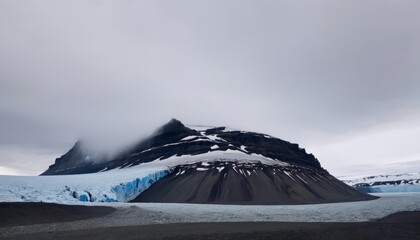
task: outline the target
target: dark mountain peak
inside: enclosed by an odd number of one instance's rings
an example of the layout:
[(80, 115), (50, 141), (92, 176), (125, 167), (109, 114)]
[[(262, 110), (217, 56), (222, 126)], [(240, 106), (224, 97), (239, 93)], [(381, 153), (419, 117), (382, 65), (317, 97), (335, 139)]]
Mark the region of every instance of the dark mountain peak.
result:
[(199, 135), (198, 132), (185, 126), (182, 122), (174, 118), (172, 118), (169, 122), (157, 129), (154, 134), (144, 141), (140, 143), (141, 146), (152, 147), (156, 147), (160, 145), (165, 144), (172, 143), (180, 140), (185, 137), (192, 135)]
[(166, 124), (179, 124), (183, 125), (182, 122), (175, 118), (173, 118)]
[(83, 148), (83, 142), (82, 140), (78, 140), (69, 151), (60, 157), (56, 159), (54, 164), (50, 166), (48, 170), (41, 175), (47, 173), (51, 175), (52, 174), (60, 174), (62, 170), (67, 169), (78, 167), (91, 163), (91, 159), (90, 157)]
[(71, 150), (74, 149), (81, 149), (83, 144), (84, 144), (84, 141), (80, 139), (78, 140), (77, 140), (71, 149)]
[(171, 120), (159, 128), (156, 133), (158, 134), (166, 132), (171, 132), (175, 131), (184, 130), (185, 128), (184, 124), (182, 124), (182, 122), (174, 118), (171, 119)]
[(79, 139), (80, 140), (77, 140), (71, 149), (60, 158), (57, 158), (56, 163), (58, 159), (59, 160), (63, 157), (77, 153), (80, 154), (84, 153), (83, 147), (82, 147), (84, 143), (83, 142), (83, 141)]

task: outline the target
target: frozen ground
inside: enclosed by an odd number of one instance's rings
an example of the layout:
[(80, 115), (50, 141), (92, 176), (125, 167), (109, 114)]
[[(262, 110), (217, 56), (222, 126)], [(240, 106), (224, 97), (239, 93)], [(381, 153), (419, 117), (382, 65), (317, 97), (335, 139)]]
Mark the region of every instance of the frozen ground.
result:
[(307, 222), (358, 222), (381, 218), (395, 212), (420, 210), (420, 193), (386, 193), (382, 194), (375, 194), (381, 197), (377, 200), (356, 202), (325, 204), (297, 205), (255, 206), (188, 204), (146, 203), (85, 203), (85, 205), (92, 205), (111, 206), (117, 208), (117, 211), (108, 216), (72, 222), (62, 223), (30, 225), (31, 226), (18, 226), (6, 228), (0, 228), (0, 237), (14, 234), (25, 233), (88, 229), (101, 227), (141, 225), (167, 223), (198, 222), (235, 222), (258, 221)]

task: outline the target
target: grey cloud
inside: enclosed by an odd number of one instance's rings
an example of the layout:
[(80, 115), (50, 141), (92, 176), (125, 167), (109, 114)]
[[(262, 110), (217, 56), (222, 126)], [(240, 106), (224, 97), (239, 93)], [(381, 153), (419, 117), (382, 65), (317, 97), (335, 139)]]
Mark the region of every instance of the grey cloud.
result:
[(406, 109), (418, 111), (420, 103), (420, 69), (420, 28), (418, 14), (420, 3), (415, 1), (209, 1), (66, 1), (6, 1), (0, 1), (0, 144), (5, 145), (27, 146), (64, 151), (78, 138), (83, 137), (106, 140), (106, 144), (117, 146), (141, 138), (172, 117), (194, 124), (225, 125), (248, 130), (261, 131), (289, 140), (312, 145), (320, 135), (334, 136), (376, 124), (391, 118), (398, 118), (397, 112)]

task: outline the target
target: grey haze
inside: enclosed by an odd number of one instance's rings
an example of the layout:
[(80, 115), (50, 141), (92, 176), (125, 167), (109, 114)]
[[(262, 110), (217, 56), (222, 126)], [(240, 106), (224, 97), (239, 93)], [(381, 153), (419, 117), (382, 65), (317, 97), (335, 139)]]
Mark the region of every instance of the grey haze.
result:
[(375, 0), (359, 1), (326, 0), (278, 1), (184, 1), (48, 1), (1, 0), (0, 5), (0, 174), (38, 174), (69, 148), (79, 138), (91, 139), (100, 148), (115, 148), (142, 138), (173, 117), (187, 124), (201, 124), (231, 127), (246, 130), (262, 132), (300, 144), (318, 157), (322, 165), (334, 174), (343, 174), (353, 166), (408, 161), (420, 159), (420, 23), (420, 1), (398, 1)]

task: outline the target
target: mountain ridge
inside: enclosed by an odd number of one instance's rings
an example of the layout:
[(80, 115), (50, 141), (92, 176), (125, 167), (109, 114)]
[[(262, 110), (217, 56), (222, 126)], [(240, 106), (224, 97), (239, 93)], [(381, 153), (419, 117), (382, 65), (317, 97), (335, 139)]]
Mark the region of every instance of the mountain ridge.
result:
[[(299, 165), (307, 165), (314, 167), (321, 168), (319, 161), (311, 154), (307, 154), (305, 149), (301, 148), (296, 144), (276, 138), (270, 136), (266, 134), (236, 130), (230, 130), (226, 131), (227, 127), (212, 127), (203, 131), (198, 131), (192, 128), (186, 126), (176, 119), (172, 119), (167, 123), (159, 128), (149, 137), (127, 147), (121, 152), (111, 157), (100, 155), (94, 156), (81, 148), (83, 141), (79, 140), (75, 144), (69, 151), (62, 156), (56, 159), (55, 163), (40, 175), (70, 174), (91, 173), (106, 169), (111, 169), (144, 163), (159, 159), (163, 160), (172, 156), (181, 154), (179, 148), (182, 147), (182, 155), (195, 155), (205, 153), (209, 151), (219, 151), (234, 150), (244, 152), (250, 152), (274, 159), (279, 158), (283, 161)], [(218, 149), (211, 149), (214, 145), (218, 145)], [(246, 150), (241, 149), (243, 145)], [(145, 150), (149, 150), (146, 155)], [(189, 139), (181, 141), (188, 137)]]

